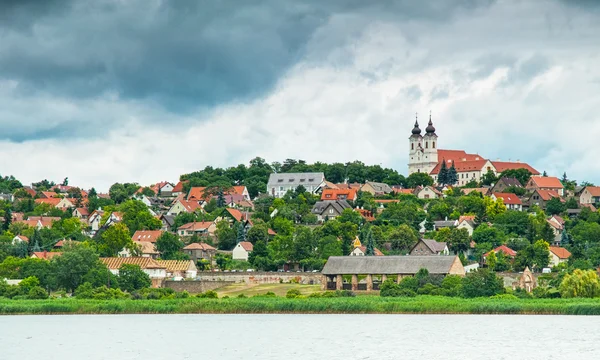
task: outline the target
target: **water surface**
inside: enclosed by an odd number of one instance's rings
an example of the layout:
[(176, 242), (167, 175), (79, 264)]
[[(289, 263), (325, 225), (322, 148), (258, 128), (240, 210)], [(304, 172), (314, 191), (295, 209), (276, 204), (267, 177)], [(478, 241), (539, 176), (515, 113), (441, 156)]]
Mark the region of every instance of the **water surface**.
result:
[(0, 360), (77, 359), (101, 360), (225, 359), (300, 359), (377, 359), (446, 359), (600, 359), (600, 318), (566, 316), (452, 315), (68, 315), (64, 316), (0, 316)]

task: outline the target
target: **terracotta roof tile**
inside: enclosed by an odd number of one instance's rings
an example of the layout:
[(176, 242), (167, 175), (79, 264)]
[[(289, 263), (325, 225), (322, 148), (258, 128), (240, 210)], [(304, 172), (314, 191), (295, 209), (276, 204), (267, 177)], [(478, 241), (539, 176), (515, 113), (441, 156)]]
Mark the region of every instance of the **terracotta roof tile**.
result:
[(591, 195), (591, 196), (596, 197), (600, 197), (600, 187), (593, 186), (589, 186), (585, 188)]
[(35, 257), (44, 260), (50, 260), (55, 257), (61, 256), (62, 254), (62, 252), (49, 252), (45, 251), (43, 252), (33, 252), (31, 257)]
[(530, 181), (538, 188), (549, 189), (563, 189), (564, 187), (560, 181), (557, 177), (549, 177), (537, 176), (533, 176)]
[(253, 244), (251, 242), (243, 241), (238, 244), (243, 248), (243, 249), (249, 252), (253, 251)]
[(163, 231), (161, 230), (137, 230), (132, 237), (132, 241), (148, 242), (155, 243), (158, 239), (163, 233)]
[(122, 264), (127, 264), (138, 265), (142, 269), (166, 269), (166, 267), (159, 264), (153, 259), (149, 257), (112, 257), (108, 258), (99, 258), (108, 268), (112, 270), (116, 270), (120, 268)]
[[(511, 249), (504, 245), (501, 245), (493, 250), (495, 253), (502, 252), (507, 255), (507, 256), (512, 257), (516, 256), (517, 252)], [(486, 253), (482, 256), (486, 257), (491, 253), (491, 251)]]
[(540, 173), (535, 169), (528, 164), (527, 163), (515, 162), (492, 161), (492, 163), (498, 173), (501, 173), (507, 170), (526, 169), (533, 175), (539, 175)]
[(571, 255), (571, 254), (567, 249), (560, 247), (558, 247), (550, 246), (548, 250), (561, 259), (568, 259)]
[(216, 250), (214, 247), (208, 244), (204, 243), (192, 243), (182, 248), (185, 250), (200, 250), (209, 251)]
[(502, 199), (504, 204), (507, 205), (522, 205), (522, 201), (521, 200), (517, 195), (510, 193), (502, 193), (496, 192), (498, 193), (493, 193), (494, 197)]
[(324, 189), (321, 195), (321, 200), (339, 200), (343, 199), (347, 200), (352, 201), (356, 200), (357, 196), (357, 189), (334, 189), (328, 188)]

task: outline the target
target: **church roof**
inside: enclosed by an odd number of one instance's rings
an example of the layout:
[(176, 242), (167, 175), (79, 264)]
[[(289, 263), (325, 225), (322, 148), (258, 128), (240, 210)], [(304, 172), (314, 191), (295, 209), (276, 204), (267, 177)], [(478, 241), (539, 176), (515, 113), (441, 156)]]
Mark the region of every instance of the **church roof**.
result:
[[(456, 171), (460, 173), (460, 172), (481, 171), (482, 169), (489, 160), (476, 160), (474, 161), (455, 161), (454, 164)], [(442, 162), (439, 162), (430, 173), (436, 175), (440, 172)], [(448, 169), (452, 165), (451, 161), (448, 165), (447, 163)]]

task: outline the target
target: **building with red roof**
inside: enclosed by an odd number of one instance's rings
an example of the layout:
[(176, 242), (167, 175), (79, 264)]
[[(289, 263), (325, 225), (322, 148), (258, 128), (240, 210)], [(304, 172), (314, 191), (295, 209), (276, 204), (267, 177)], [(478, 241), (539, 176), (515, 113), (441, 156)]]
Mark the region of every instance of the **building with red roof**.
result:
[(516, 195), (512, 193), (503, 193), (497, 192), (492, 194), (492, 199), (497, 200), (497, 199), (501, 199), (506, 207), (510, 210), (522, 211), (523, 207), (523, 204), (520, 198)]
[(525, 187), (529, 191), (538, 189), (543, 190), (549, 190), (557, 192), (560, 196), (564, 196), (564, 187), (560, 180), (556, 177), (532, 176), (528, 182)]
[(322, 191), (321, 196), (321, 200), (337, 200), (356, 201), (357, 197), (358, 190), (353, 188), (343, 189), (333, 189), (327, 188)]

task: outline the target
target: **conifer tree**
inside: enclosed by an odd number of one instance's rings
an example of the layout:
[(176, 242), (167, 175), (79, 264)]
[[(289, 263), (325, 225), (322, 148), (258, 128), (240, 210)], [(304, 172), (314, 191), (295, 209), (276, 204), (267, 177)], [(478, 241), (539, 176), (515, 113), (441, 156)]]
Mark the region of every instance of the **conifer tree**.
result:
[(437, 181), (438, 185), (442, 186), (448, 183), (448, 170), (447, 168), (445, 158), (442, 162), (438, 176), (438, 180)]
[(245, 241), (245, 236), (246, 236), (242, 222), (238, 222), (237, 237), (237, 243), (239, 243)]
[(5, 211), (4, 215), (4, 219), (2, 227), (2, 230), (7, 231), (8, 231), (9, 228), (12, 222), (12, 212), (10, 208), (7, 208)]
[(458, 181), (458, 175), (455, 166), (454, 161), (453, 161), (451, 166), (449, 170), (448, 169), (447, 184), (449, 185), (453, 185), (457, 183)]
[(32, 252), (40, 252), (41, 250), (40, 241), (41, 243), (41, 236), (38, 229), (35, 229), (32, 238), (30, 239), (31, 249)]
[(222, 189), (219, 189), (217, 201), (217, 207), (221, 208), (224, 207), (225, 207), (225, 201), (224, 194)]
[(374, 256), (375, 254), (374, 239), (371, 228), (370, 227), (367, 231), (366, 236), (366, 243), (367, 241), (366, 248), (366, 256)]

